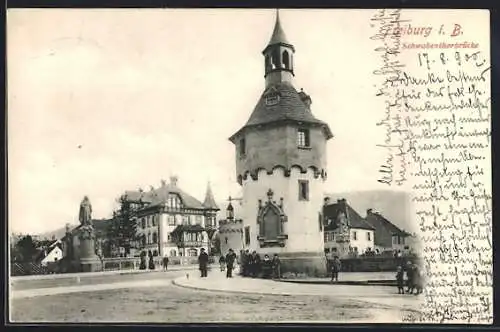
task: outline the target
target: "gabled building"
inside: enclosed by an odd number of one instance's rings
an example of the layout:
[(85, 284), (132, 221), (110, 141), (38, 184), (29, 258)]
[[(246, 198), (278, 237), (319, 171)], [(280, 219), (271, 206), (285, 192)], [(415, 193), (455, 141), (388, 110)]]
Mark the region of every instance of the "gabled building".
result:
[(414, 242), (411, 234), (399, 228), (388, 220), (381, 214), (368, 208), (365, 220), (375, 228), (375, 250), (380, 252), (392, 250), (404, 252), (412, 250), (417, 251), (415, 240)]
[(329, 257), (337, 256), (341, 258), (358, 255), (375, 250), (374, 249), (375, 228), (364, 220), (347, 202), (345, 199), (339, 199), (337, 202), (332, 204), (326, 203), (323, 209), (325, 224), (324, 228), (325, 248), (325, 254)]
[(126, 191), (124, 197), (137, 208), (136, 216), (138, 225), (137, 229), (142, 239), (138, 246), (145, 251), (151, 251), (154, 256), (193, 256), (198, 255), (201, 248), (209, 249), (209, 235), (217, 227), (216, 218), (219, 209), (216, 204), (210, 186), (208, 184), (204, 202), (201, 202), (181, 189), (177, 184), (179, 178), (171, 176), (169, 184), (162, 180), (160, 188), (152, 188), (148, 191)]
[(53, 263), (59, 261), (63, 258), (63, 247), (62, 242), (61, 240), (57, 240), (52, 243), (52, 244), (45, 248), (42, 248), (39, 253), (35, 258), (35, 263), (39, 263), (43, 266), (47, 266), (49, 263)]

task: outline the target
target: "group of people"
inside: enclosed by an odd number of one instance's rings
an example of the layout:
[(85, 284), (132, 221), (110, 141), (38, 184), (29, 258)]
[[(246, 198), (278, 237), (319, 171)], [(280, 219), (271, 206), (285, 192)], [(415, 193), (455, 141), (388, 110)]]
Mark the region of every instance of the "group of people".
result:
[(272, 260), (266, 253), (262, 261), (259, 254), (254, 250), (251, 254), (248, 249), (241, 252), (241, 275), (245, 277), (254, 277), (275, 278), (279, 279), (281, 276), (281, 263), (278, 254), (274, 254)]
[(402, 265), (398, 266), (397, 271), (396, 278), (397, 280), (398, 294), (412, 294), (417, 295), (423, 293), (423, 279), (422, 272), (418, 265), (413, 263), (410, 260), (406, 265), (406, 274), (407, 278), (406, 282), (407, 290), (404, 289), (405, 284), (404, 275), (404, 269)]
[[(221, 271), (226, 271), (226, 278), (233, 278), (232, 274), (236, 261), (236, 255), (232, 249), (229, 249), (228, 253), (224, 256), (221, 256), (219, 260)], [(198, 258), (199, 268), (201, 272), (201, 277), (207, 277), (208, 273), (209, 257), (204, 248), (202, 248), (200, 254)]]
[[(155, 265), (153, 257), (153, 253), (150, 251), (149, 250), (146, 256), (146, 253), (144, 252), (142, 252), (140, 256), (140, 264), (139, 269), (141, 270), (145, 270), (148, 268), (152, 270), (156, 269), (155, 268)], [(147, 255), (148, 257), (148, 263), (146, 263), (146, 257)]]

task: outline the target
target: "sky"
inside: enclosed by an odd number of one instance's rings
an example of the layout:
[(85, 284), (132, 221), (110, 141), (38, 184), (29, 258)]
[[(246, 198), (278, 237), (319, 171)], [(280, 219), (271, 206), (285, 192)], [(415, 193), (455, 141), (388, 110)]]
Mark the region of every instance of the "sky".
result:
[[(180, 188), (202, 201), (209, 180), (217, 201), (240, 195), (235, 173), (235, 150), (228, 138), (246, 122), (264, 89), (264, 60), (261, 53), (271, 36), (275, 19), (275, 10), (195, 9), (138, 9), (134, 10), (46, 9), (9, 10), (7, 17), (9, 205), (10, 232), (39, 233), (78, 222), (78, 208), (84, 195), (88, 195), (92, 204), (94, 218), (110, 217), (116, 200), (123, 191), (160, 186), (161, 180), (176, 174)], [(379, 60), (372, 56), (374, 45), (369, 38), (373, 33), (369, 21), (373, 11), (331, 10), (280, 10), (281, 22), (288, 38), (296, 48), (294, 88), (301, 89), (312, 96), (312, 111), (316, 117), (328, 123), (334, 135), (327, 145), (328, 177), (324, 190), (329, 193), (386, 188), (378, 182), (378, 165), (383, 162), (384, 154), (374, 148), (374, 141), (380, 141), (383, 134), (376, 126), (382, 111), (374, 99), (375, 91), (371, 78)]]

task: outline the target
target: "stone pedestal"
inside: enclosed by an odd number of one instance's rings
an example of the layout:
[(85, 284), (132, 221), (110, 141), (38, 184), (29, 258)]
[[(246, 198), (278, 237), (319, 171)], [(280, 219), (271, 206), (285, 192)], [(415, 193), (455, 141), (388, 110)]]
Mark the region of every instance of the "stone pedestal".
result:
[(102, 263), (98, 256), (95, 256), (95, 258), (82, 258), (80, 261), (80, 267), (82, 272), (98, 272), (102, 271)]
[(323, 252), (314, 253), (308, 252), (293, 252), (289, 253), (283, 253), (279, 254), (281, 265), (281, 275), (288, 272), (300, 274), (305, 274), (312, 277), (325, 277), (328, 275), (327, 268), (327, 260)]
[(79, 246), (79, 261), (82, 272), (96, 272), (102, 270), (102, 263), (100, 259), (95, 252), (95, 233), (94, 229), (92, 225), (86, 225), (78, 229), (78, 235), (80, 243)]

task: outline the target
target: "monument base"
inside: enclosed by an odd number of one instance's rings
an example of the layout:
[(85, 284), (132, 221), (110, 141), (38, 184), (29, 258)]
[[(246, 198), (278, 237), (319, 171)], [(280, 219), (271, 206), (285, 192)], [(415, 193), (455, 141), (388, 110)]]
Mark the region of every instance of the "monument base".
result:
[(327, 265), (327, 260), (324, 253), (298, 252), (293, 252), (289, 253), (283, 253), (279, 254), (281, 265), (281, 274), (289, 273), (304, 274), (311, 277), (324, 277), (328, 276)]
[(93, 257), (89, 258), (84, 258), (80, 259), (80, 263), (81, 271), (84, 272), (99, 272), (103, 270), (102, 267), (103, 269), (102, 263), (98, 256)]

